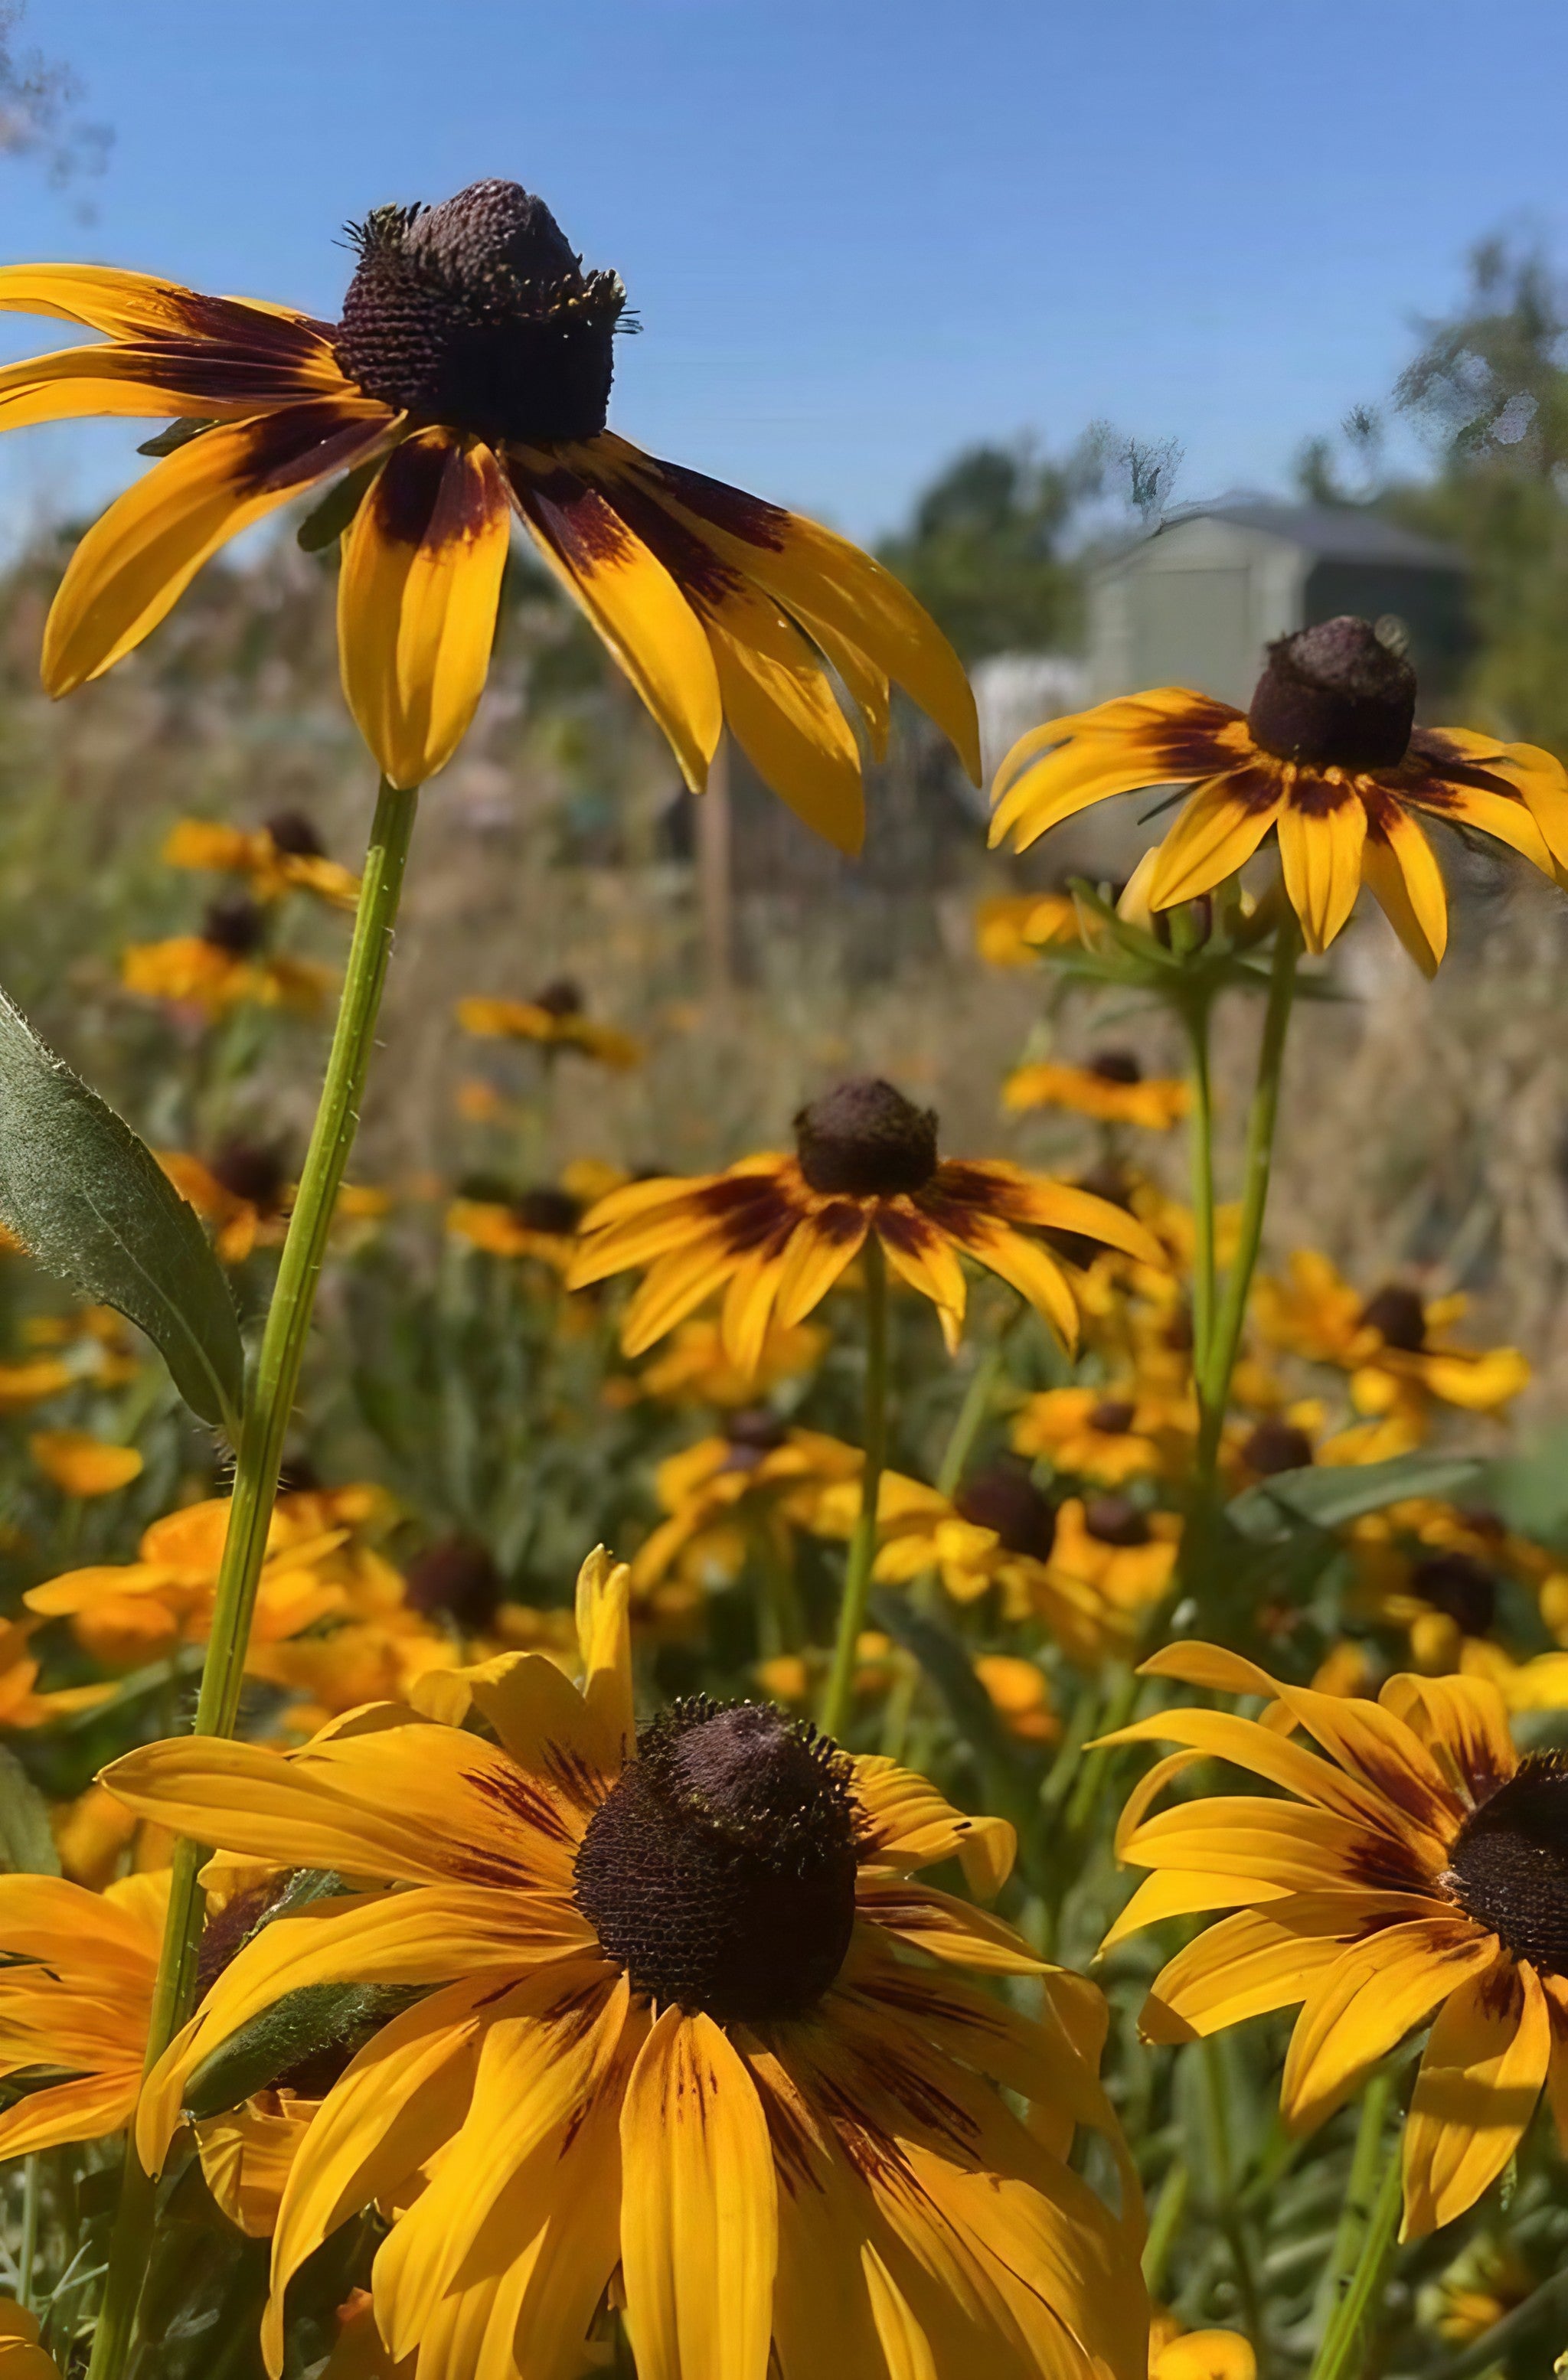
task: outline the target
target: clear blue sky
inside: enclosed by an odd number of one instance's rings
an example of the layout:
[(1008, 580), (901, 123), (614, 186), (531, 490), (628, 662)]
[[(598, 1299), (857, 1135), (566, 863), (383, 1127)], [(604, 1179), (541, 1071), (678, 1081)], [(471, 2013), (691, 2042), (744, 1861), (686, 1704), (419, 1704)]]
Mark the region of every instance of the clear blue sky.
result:
[[(621, 346), (614, 421), (629, 436), (870, 534), (896, 519), (918, 484), (965, 441), (1025, 431), (1064, 444), (1093, 417), (1186, 448), (1181, 495), (1283, 483), (1299, 441), (1384, 391), (1410, 348), (1412, 319), (1452, 301), (1470, 242), (1510, 220), (1564, 236), (1568, 12), (1553, 0), (1319, 0), (1312, 9), (1261, 0), (30, 0), (24, 37), (76, 64), (115, 143), (88, 225), (26, 164), (0, 160), (0, 251), (7, 257), (93, 256), (334, 313), (348, 262), (333, 239), (343, 219), (394, 198), (437, 200), (481, 174), (509, 175), (543, 193), (589, 261), (620, 269), (646, 334)], [(96, 496), (122, 468), (128, 435), (71, 429), (27, 433), (30, 456), (6, 455), (0, 500)], [(6, 353), (53, 343), (30, 324), (5, 325)]]

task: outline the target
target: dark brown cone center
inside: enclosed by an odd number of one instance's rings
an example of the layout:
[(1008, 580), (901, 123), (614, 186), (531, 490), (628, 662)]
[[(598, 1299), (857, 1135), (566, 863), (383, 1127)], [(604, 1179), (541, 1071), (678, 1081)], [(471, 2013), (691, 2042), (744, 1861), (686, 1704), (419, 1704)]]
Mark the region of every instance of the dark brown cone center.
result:
[(586, 1004), (581, 988), (571, 978), (553, 978), (533, 996), (533, 1005), (559, 1020), (583, 1014)]
[(625, 291), (613, 273), (586, 273), (545, 202), (511, 181), (490, 179), (476, 183), (436, 207), (383, 207), (351, 230), (361, 258), (345, 299), (334, 344), (340, 367), (368, 394), (422, 422), (441, 422), (495, 443), (587, 441), (604, 429), (613, 373), (613, 339), (625, 306)]
[(1108, 1049), (1093, 1054), (1089, 1062), (1089, 1071), (1098, 1077), (1109, 1083), (1128, 1087), (1137, 1085), (1142, 1079), (1142, 1069), (1136, 1055), (1125, 1050)]
[(1272, 1476), (1309, 1466), (1314, 1459), (1312, 1442), (1304, 1430), (1278, 1416), (1267, 1416), (1257, 1424), (1242, 1445), (1242, 1458), (1247, 1467), (1261, 1477)]
[(277, 1148), (236, 1138), (224, 1142), (211, 1160), (209, 1171), (228, 1194), (255, 1207), (261, 1214), (270, 1214), (277, 1209), (287, 1180), (287, 1171), (284, 1156)]
[(807, 1184), (820, 1195), (871, 1197), (917, 1193), (930, 1183), (938, 1164), (936, 1111), (918, 1109), (884, 1079), (865, 1077), (845, 1081), (798, 1112), (795, 1120), (798, 1161)]
[(235, 894), (212, 901), (204, 911), (201, 939), (235, 957), (252, 955), (261, 948), (266, 938), (266, 916), (260, 905), (244, 894)]
[(1248, 729), (1254, 744), (1275, 757), (1312, 766), (1372, 771), (1396, 766), (1407, 750), (1414, 721), (1417, 679), (1409, 662), (1382, 644), (1367, 621), (1343, 614), (1271, 643), (1248, 713)]
[(1560, 1752), (1527, 1756), (1515, 1773), (1463, 1825), (1450, 1855), (1449, 1888), (1465, 1914), (1498, 1935), (1507, 1951), (1547, 1973), (1568, 1974), (1568, 1762)]
[(581, 1202), (564, 1190), (547, 1184), (524, 1190), (513, 1203), (512, 1211), (516, 1220), (523, 1228), (551, 1236), (566, 1237), (575, 1233), (583, 1210)]
[(1377, 1330), (1386, 1345), (1400, 1352), (1419, 1353), (1425, 1348), (1427, 1329), (1424, 1301), (1415, 1289), (1396, 1283), (1384, 1286), (1365, 1304), (1359, 1317), (1360, 1326)]
[(1051, 1556), (1057, 1521), (1054, 1509), (1018, 1464), (1003, 1463), (982, 1471), (963, 1484), (954, 1500), (961, 1517), (974, 1525), (992, 1530), (1007, 1551), (1044, 1560)]
[(312, 820), (302, 811), (290, 809), (274, 813), (264, 821), (265, 829), (277, 851), (291, 856), (304, 858), (320, 858), (325, 856), (325, 845)]
[(1131, 1548), (1144, 1545), (1149, 1541), (1149, 1529), (1144, 1515), (1129, 1498), (1118, 1496), (1101, 1496), (1089, 1499), (1085, 1506), (1084, 1522), (1088, 1534), (1099, 1541), (1119, 1548)]
[(854, 1923), (858, 1828), (848, 1761), (832, 1742), (767, 1705), (718, 1706), (699, 1697), (677, 1703), (641, 1734), (638, 1751), (590, 1822), (576, 1861), (575, 1896), (608, 1956), (654, 2001), (705, 2012), (722, 2022), (765, 2022), (801, 2016), (822, 1997), (844, 1963)]
[(1497, 1581), (1483, 1564), (1463, 1551), (1447, 1551), (1426, 1557), (1413, 1566), (1410, 1582), (1413, 1591), (1436, 1609), (1453, 1620), (1465, 1635), (1484, 1636), (1490, 1631), (1496, 1616)]
[(502, 1598), (503, 1580), (490, 1549), (477, 1539), (456, 1535), (432, 1544), (410, 1562), (404, 1576), (407, 1600), (413, 1609), (429, 1617), (443, 1617), (451, 1620), (467, 1635), (483, 1634), (493, 1622)]

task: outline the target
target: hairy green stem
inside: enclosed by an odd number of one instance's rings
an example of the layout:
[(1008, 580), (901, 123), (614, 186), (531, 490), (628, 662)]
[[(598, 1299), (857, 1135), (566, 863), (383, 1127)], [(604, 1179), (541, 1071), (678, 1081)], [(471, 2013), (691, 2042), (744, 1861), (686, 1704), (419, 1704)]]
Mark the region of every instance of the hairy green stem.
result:
[(1230, 1387), (1242, 1337), (1249, 1292), (1259, 1249), (1269, 1191), (1284, 1054), (1302, 941), (1295, 912), (1286, 907), (1276, 930), (1273, 960), (1259, 1053), (1256, 1087), (1248, 1120), (1242, 1210), (1237, 1246), (1215, 1316), (1205, 1365), (1199, 1378), (1201, 1420), (1198, 1459), (1199, 1482), (1212, 1488)]
[(1209, 1044), (1210, 1003), (1207, 999), (1196, 999), (1183, 1012), (1189, 1041), (1192, 1103), (1188, 1130), (1192, 1200), (1195, 1234), (1192, 1281), (1193, 1368), (1195, 1379), (1202, 1380), (1207, 1366), (1214, 1322), (1215, 1272), (1215, 1194), (1212, 1093)]
[(1395, 2248), (1403, 2198), (1400, 2142), (1396, 2137), (1387, 2155), (1376, 2200), (1361, 2239), (1359, 2252), (1343, 2298), (1333, 2313), (1311, 2368), (1309, 2380), (1352, 2380), (1359, 2372), (1368, 2323), (1373, 2319)]
[(831, 1737), (841, 1737), (848, 1718), (852, 1700), (857, 1642), (863, 1626), (877, 1548), (880, 1486), (886, 1458), (888, 1350), (886, 1268), (881, 1244), (874, 1232), (868, 1234), (863, 1253), (866, 1318), (866, 1369), (863, 1435), (864, 1455), (860, 1504), (846, 1564), (833, 1661), (819, 1718), (822, 1732)]
[[(335, 1204), (352, 1146), (386, 975), (418, 795), (383, 782), (378, 797), (338, 1014), (320, 1101), (242, 1420), (234, 1489), (194, 1726), (196, 1735), (228, 1736), (237, 1719), (251, 1621), (283, 1454)], [(131, 2348), (153, 2206), (153, 2186), (128, 2139), (125, 2172), (88, 2380), (119, 2380)], [(168, 1913), (145, 2058), (150, 2070), (183, 2021), (193, 1996), (201, 1908), (198, 1876), (203, 1847), (182, 1840), (175, 1848)]]

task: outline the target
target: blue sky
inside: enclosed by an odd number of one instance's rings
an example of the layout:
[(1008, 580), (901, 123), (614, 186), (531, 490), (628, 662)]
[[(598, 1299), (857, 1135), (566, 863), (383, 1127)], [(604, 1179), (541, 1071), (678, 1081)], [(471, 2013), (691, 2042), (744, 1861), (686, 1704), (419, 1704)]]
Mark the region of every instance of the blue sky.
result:
[[(0, 253), (106, 258), (213, 287), (287, 298), (332, 315), (348, 264), (333, 239), (343, 219), (389, 199), (438, 199), (482, 174), (506, 174), (542, 192), (589, 261), (621, 270), (646, 332), (621, 347), (615, 425), (648, 444), (870, 534), (895, 521), (921, 480), (966, 440), (1027, 431), (1064, 445), (1094, 417), (1186, 449), (1180, 495), (1283, 484), (1299, 441), (1384, 392), (1411, 346), (1413, 319), (1452, 302), (1469, 243), (1496, 225), (1524, 222), (1567, 248), (1562, 127), (1568, 108), (1568, 15), (1555, 0), (1319, 0), (1311, 10), (1258, 0), (30, 0), (23, 35), (76, 65), (115, 141), (88, 225), (27, 164), (0, 160)], [(96, 498), (123, 472), (129, 433), (68, 427), (6, 443), (0, 498), (12, 510)], [(53, 342), (21, 322), (6, 325), (7, 354)]]

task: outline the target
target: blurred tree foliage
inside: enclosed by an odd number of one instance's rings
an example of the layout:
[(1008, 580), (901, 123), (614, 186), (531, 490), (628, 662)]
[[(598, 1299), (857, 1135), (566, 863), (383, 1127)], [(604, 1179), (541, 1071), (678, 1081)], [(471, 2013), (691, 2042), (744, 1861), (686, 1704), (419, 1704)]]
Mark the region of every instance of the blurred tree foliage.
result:
[(1063, 546), (1080, 504), (1095, 491), (1095, 461), (1083, 445), (1063, 461), (1037, 455), (1025, 442), (1011, 445), (980, 443), (961, 452), (918, 498), (906, 530), (883, 543), (881, 557), (920, 600), (970, 664), (998, 651), (1057, 650), (1076, 646), (1082, 634), (1081, 575)]

